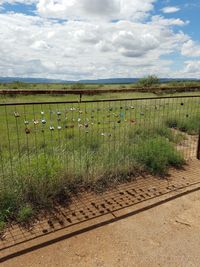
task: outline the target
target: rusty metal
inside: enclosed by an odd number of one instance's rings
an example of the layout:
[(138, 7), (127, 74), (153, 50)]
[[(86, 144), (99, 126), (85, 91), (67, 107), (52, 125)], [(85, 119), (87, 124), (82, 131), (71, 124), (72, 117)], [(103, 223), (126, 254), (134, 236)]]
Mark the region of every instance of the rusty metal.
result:
[(195, 98), (199, 98), (200, 96), (200, 95), (186, 95), (182, 96), (168, 96), (162, 97), (164, 96), (154, 97), (147, 97), (129, 98), (119, 98), (105, 99), (87, 100), (82, 100), (82, 95), (81, 98), (79, 100), (67, 101), (47, 101), (29, 102), (20, 102), (4, 103), (0, 103), (0, 106), (15, 106), (32, 105), (59, 104), (76, 104), (81, 102), (82, 103), (94, 103), (113, 102), (118, 102), (135, 101), (156, 100), (175, 99), (180, 99)]

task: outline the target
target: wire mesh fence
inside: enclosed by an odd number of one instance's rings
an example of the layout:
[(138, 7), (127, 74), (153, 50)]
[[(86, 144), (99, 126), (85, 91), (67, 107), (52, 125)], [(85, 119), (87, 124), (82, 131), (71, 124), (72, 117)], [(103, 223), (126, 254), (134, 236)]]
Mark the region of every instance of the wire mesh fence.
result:
[(26, 193), (26, 198), (39, 201), (40, 198), (47, 198), (63, 188), (67, 190), (69, 184), (83, 182), (87, 184), (93, 184), (100, 179), (115, 178), (119, 176), (130, 175), (137, 171), (148, 171), (152, 173), (161, 174), (170, 166), (181, 166), (184, 161), (197, 157), (198, 151), (198, 139), (200, 120), (200, 96), (184, 96), (182, 97), (166, 97), (139, 99), (119, 99), (76, 102), (78, 101), (52, 103), (26, 103), (0, 104), (0, 111), (1, 130), (0, 135), (0, 177), (1, 191), (12, 193), (12, 189), (20, 191), (22, 195)]

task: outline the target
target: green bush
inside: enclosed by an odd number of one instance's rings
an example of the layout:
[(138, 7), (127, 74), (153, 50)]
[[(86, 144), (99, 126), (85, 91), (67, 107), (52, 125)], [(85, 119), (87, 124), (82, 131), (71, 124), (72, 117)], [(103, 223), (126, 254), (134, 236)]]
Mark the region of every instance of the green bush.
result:
[(180, 153), (176, 151), (172, 144), (169, 143), (165, 138), (161, 137), (156, 137), (158, 138), (150, 138), (150, 139), (145, 141), (145, 140), (141, 141), (134, 151), (133, 154), (134, 159), (143, 166), (146, 171), (148, 171), (153, 174), (165, 175), (167, 172), (170, 166), (179, 167), (180, 167), (184, 164), (184, 160)]
[(25, 206), (20, 208), (19, 212), (18, 210), (17, 220), (18, 222), (23, 223), (27, 223), (29, 220), (30, 222), (30, 220), (34, 213), (32, 207), (28, 205)]
[(150, 87), (160, 84), (160, 82), (159, 78), (155, 75), (150, 75), (148, 76), (143, 78), (138, 81), (138, 85), (142, 87)]

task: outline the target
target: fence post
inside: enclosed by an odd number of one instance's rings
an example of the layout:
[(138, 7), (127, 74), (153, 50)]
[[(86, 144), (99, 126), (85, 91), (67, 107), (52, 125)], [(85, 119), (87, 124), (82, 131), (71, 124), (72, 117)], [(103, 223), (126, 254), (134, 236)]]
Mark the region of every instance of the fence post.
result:
[(200, 160), (200, 127), (199, 130), (199, 136), (198, 141), (197, 154), (197, 159)]

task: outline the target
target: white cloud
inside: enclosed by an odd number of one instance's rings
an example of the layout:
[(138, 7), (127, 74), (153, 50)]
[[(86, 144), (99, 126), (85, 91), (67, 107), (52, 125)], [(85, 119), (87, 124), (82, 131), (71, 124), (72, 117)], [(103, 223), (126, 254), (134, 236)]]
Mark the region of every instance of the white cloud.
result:
[(180, 8), (176, 6), (166, 6), (168, 7), (163, 7), (165, 8), (161, 9), (162, 12), (167, 14), (170, 13), (175, 13), (181, 10), (180, 9)]
[(16, 3), (21, 4), (19, 3), (28, 5), (30, 4), (33, 4), (39, 2), (36, 0), (0, 0), (0, 5), (3, 5), (4, 3), (13, 4), (18, 4)]
[[(174, 31), (173, 27), (182, 27), (188, 23), (178, 18), (168, 19), (158, 15), (150, 17), (151, 12), (153, 9), (155, 0), (136, 0), (132, 1), (128, 0), (58, 0), (0, 1), (0, 5), (4, 2), (15, 3), (15, 2), (26, 3), (36, 3), (36, 16), (28, 16), (23, 14), (7, 13), (0, 14), (0, 33), (1, 37), (0, 48), (0, 76), (24, 76), (69, 79), (75, 80), (89, 78), (128, 77), (139, 77), (148, 74), (156, 74), (160, 76), (167, 77), (177, 75), (170, 70), (174, 60), (169, 58), (171, 53), (177, 53), (181, 52), (183, 56), (199, 56), (199, 46), (191, 41), (191, 38), (181, 31)], [(190, 70), (187, 64), (183, 72), (184, 74)], [(59, 23), (59, 19), (65, 20)]]
[(188, 73), (193, 76), (196, 76), (197, 73), (199, 77), (200, 73), (200, 61), (194, 60), (196, 61), (190, 61), (186, 62), (185, 72)]
[(190, 22), (188, 21), (184, 21), (179, 18), (177, 18), (167, 19), (159, 15), (155, 15), (157, 16), (153, 16), (152, 19), (152, 24), (158, 24), (164, 26), (183, 26), (188, 24)]
[(157, 0), (144, 0), (141, 5), (141, 0), (136, 0), (132, 1), (128, 0), (83, 0), (72, 0), (68, 1), (64, 0), (39, 0), (37, 4), (37, 9), (39, 14), (45, 17), (50, 17), (68, 19), (84, 19), (88, 20), (99, 19), (105, 19), (109, 20), (114, 19), (130, 19), (135, 21), (139, 20), (144, 19), (151, 10), (153, 10), (153, 3)]
[(191, 39), (189, 40), (183, 44), (181, 54), (182, 52), (182, 55), (190, 57), (200, 57), (200, 43), (196, 43), (192, 40)]
[(166, 76), (170, 71), (170, 67), (171, 61), (160, 59), (161, 56), (166, 55), (178, 50), (189, 38), (182, 33), (174, 33), (170, 27), (174, 22), (160, 24), (160, 20), (154, 18), (152, 22), (147, 23), (143, 22), (119, 21), (115, 23), (111, 23), (104, 21), (93, 22), (81, 21), (68, 21), (61, 23), (48, 19), (35, 16), (26, 16), (22, 14), (0, 14), (0, 29), (2, 41), (0, 43), (0, 76), (5, 76), (9, 75), (14, 76), (53, 77), (57, 78), (70, 79), (114, 77), (123, 77), (142, 76), (148, 73), (154, 73)]

